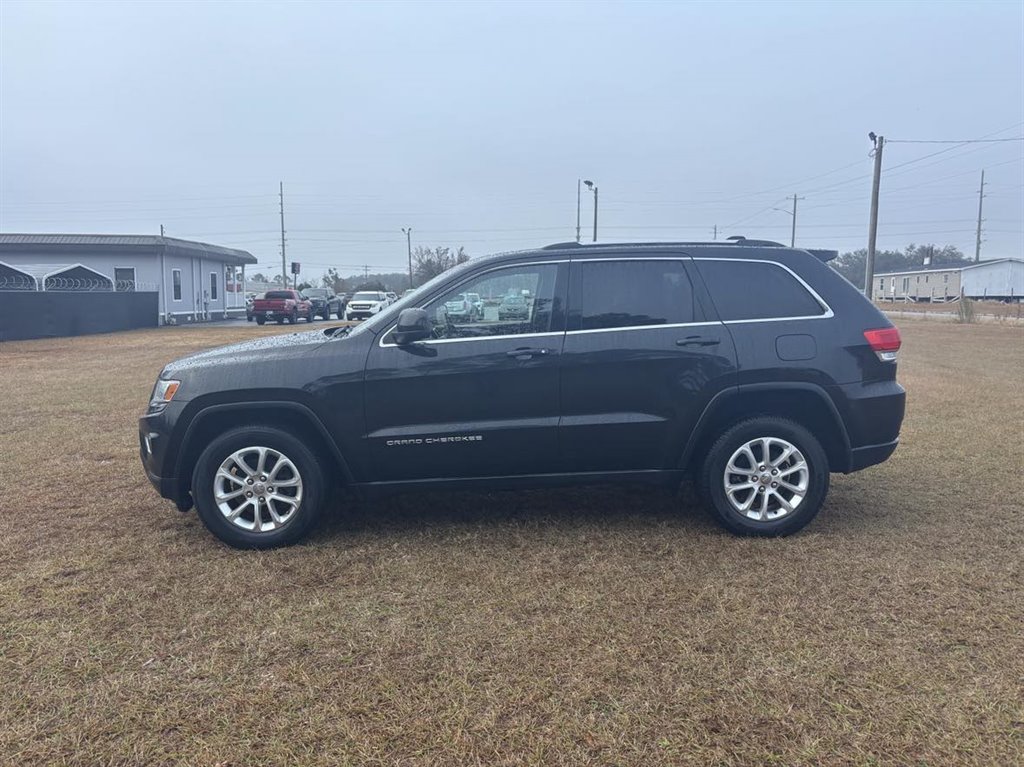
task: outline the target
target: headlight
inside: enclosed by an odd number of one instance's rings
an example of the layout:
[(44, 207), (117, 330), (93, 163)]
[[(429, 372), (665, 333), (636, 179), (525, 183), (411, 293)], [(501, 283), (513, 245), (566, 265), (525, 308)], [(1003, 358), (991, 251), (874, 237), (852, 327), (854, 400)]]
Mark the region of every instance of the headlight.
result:
[(180, 385), (180, 381), (174, 380), (165, 380), (159, 379), (156, 383), (150, 401), (150, 408), (154, 409), (158, 409), (162, 408), (173, 399)]

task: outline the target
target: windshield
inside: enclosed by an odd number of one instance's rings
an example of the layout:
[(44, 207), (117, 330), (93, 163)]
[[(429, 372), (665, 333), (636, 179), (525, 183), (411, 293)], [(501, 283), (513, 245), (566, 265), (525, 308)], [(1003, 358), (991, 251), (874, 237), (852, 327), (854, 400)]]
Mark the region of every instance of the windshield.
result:
[(394, 320), (403, 309), (420, 306), (439, 284), (459, 275), (478, 264), (470, 260), (434, 277), (422, 285), (406, 293), (397, 301), (382, 311), (353, 328), (349, 336), (354, 336), (367, 331), (374, 331)]
[(325, 289), (306, 289), (305, 293), (307, 297), (326, 298), (330, 293)]
[(291, 299), (293, 296), (291, 292), (287, 291), (270, 291), (265, 294), (265, 299)]
[(357, 292), (353, 297), (352, 301), (377, 301), (381, 300), (380, 294), (375, 292)]

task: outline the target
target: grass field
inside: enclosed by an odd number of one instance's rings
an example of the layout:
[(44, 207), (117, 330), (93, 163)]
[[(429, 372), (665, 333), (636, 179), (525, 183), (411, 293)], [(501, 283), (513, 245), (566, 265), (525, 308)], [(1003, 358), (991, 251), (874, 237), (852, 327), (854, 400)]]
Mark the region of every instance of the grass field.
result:
[(137, 459), (136, 421), (162, 363), (192, 350), (280, 329), (196, 327), (0, 345), (0, 764), (303, 765), (1021, 764), (1024, 745), (1024, 328), (906, 322), (900, 376), (910, 395), (902, 445), (888, 463), (857, 475), (834, 477), (832, 494), (819, 518), (800, 535), (784, 540), (739, 540), (720, 531), (686, 497), (640, 488), (406, 496), (370, 506), (347, 497), (309, 545), (268, 553), (238, 552), (220, 546), (191, 514), (179, 514), (149, 487)]
[[(905, 314), (939, 315), (957, 315), (960, 309), (959, 302), (941, 303), (920, 303), (896, 301), (877, 301), (875, 305), (880, 309), (888, 313)], [(993, 301), (972, 300), (971, 305), (976, 316), (992, 320), (1010, 323), (1024, 319), (1024, 305), (1020, 302), (1009, 304)]]

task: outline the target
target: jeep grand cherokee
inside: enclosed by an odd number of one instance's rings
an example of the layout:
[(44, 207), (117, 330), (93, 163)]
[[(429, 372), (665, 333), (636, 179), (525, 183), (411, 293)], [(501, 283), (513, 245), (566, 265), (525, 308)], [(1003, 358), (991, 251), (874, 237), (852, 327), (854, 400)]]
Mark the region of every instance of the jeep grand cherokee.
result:
[[(771, 536), (795, 532), (812, 520), (824, 502), (831, 472), (853, 472), (885, 460), (896, 448), (906, 397), (895, 377), (900, 334), (872, 304), (825, 263), (831, 252), (811, 252), (763, 242), (561, 245), (473, 260), (441, 275), (355, 328), (335, 328), (259, 339), (202, 352), (171, 363), (161, 372), (139, 430), (141, 458), (151, 482), (182, 511), (195, 505), (204, 524), (231, 546), (263, 548), (293, 543), (309, 533), (324, 511), (330, 486), (339, 482), (366, 493), (426, 488), (515, 487), (601, 482), (645, 482), (677, 486), (689, 472), (714, 518), (734, 533)], [(448, 314), (445, 305), (467, 292), (488, 296), (529, 296), (529, 311), (473, 318)]]

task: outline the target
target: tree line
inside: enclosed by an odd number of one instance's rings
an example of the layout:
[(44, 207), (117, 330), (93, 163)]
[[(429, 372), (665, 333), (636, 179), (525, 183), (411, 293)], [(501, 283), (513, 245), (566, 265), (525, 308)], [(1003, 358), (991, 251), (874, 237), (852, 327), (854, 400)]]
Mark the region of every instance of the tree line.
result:
[[(958, 248), (952, 245), (939, 247), (933, 244), (923, 245), (910, 244), (903, 251), (893, 250), (876, 250), (874, 271), (876, 274), (921, 268), (929, 256), (931, 265), (965, 265), (971, 262)], [(864, 289), (864, 284), (867, 252), (865, 248), (854, 251), (845, 252), (829, 264), (857, 288)]]
[[(402, 292), (410, 288), (408, 271), (386, 272), (367, 272), (342, 276), (337, 268), (330, 267), (317, 284), (306, 281), (300, 281), (297, 287), (301, 290), (313, 287), (322, 287), (327, 288), (338, 294), (356, 292), (361, 290)], [(470, 257), (461, 245), (456, 249), (444, 246), (432, 247), (419, 246), (412, 251), (413, 287), (417, 287), (453, 267), (469, 261)], [(251, 277), (253, 281), (273, 284), (281, 282), (281, 276), (277, 275), (269, 279), (263, 273), (256, 273)]]
[[(876, 250), (875, 273), (881, 273), (907, 270), (921, 267), (929, 257), (931, 265), (965, 265), (971, 262), (955, 245), (938, 246), (934, 244), (910, 244), (903, 250)], [(318, 285), (302, 281), (298, 288), (325, 287), (337, 293), (365, 290), (392, 291), (400, 294), (411, 286), (408, 272), (365, 273), (343, 276), (333, 267), (328, 269)], [(471, 258), (462, 246), (455, 249), (445, 246), (428, 247), (419, 246), (412, 252), (414, 288)], [(856, 287), (863, 289), (867, 250), (860, 249), (843, 253), (829, 264)], [(252, 280), (266, 282), (280, 282), (280, 275), (268, 281), (262, 273), (253, 274)]]

